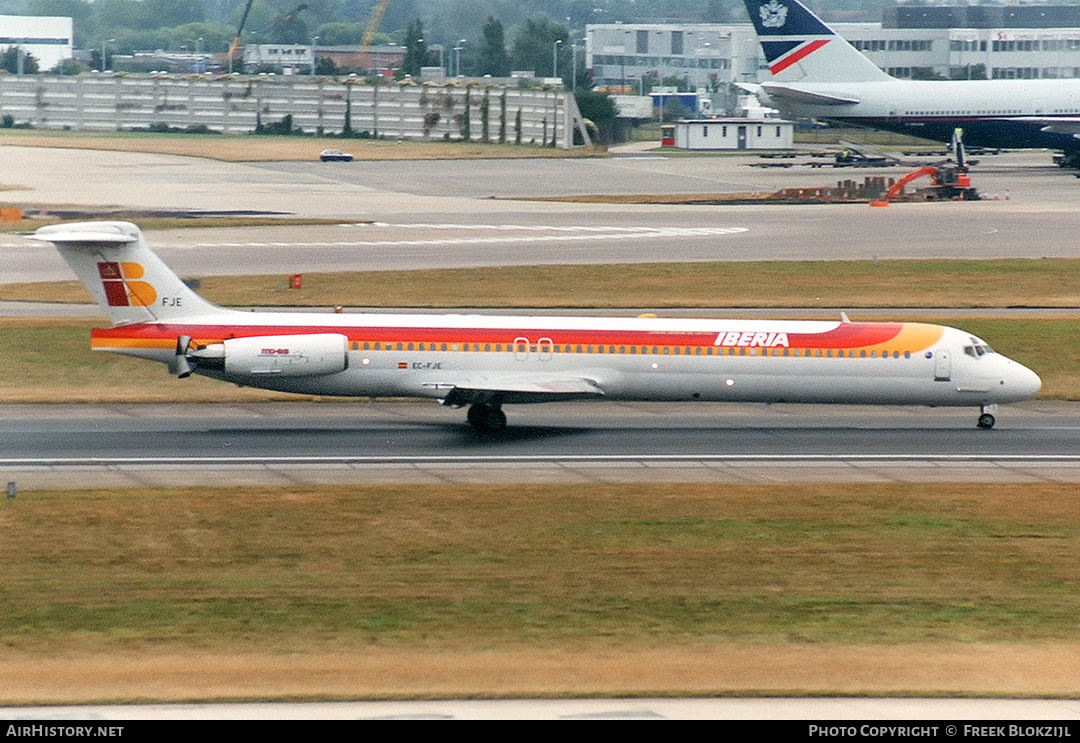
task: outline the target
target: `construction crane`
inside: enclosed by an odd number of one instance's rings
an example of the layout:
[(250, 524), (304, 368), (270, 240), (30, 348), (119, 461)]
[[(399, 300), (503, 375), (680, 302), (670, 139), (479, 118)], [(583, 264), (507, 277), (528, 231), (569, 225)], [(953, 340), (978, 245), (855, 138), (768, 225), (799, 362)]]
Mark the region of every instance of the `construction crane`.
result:
[(241, 38), (244, 26), (253, 2), (253, 0), (247, 0), (237, 31), (236, 36), (230, 46), (228, 53), (228, 62), (229, 72), (232, 73), (232, 65), (235, 54), (241, 42)]
[[(361, 49), (362, 53), (366, 53), (369, 65), (372, 58), (371, 49), (371, 45), (380, 23), (389, 3), (389, 0), (377, 0), (371, 15), (362, 40)], [(378, 74), (377, 68), (375, 73)]]
[[(236, 36), (230, 46), (228, 53), (229, 72), (232, 73), (232, 64), (237, 50), (241, 42), (242, 32), (254, 0), (247, 0), (237, 31)], [(295, 8), (287, 15), (283, 19), (286, 23), (292, 20), (295, 15), (309, 6), (305, 2)]]

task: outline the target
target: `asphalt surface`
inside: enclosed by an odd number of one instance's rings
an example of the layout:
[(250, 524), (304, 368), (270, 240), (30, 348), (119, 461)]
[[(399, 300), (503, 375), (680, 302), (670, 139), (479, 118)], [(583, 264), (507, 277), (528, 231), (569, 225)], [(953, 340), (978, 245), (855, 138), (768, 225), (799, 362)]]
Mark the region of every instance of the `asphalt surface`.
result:
[[(1079, 254), (1080, 210), (1074, 209), (1080, 181), (1052, 165), (1047, 152), (1008, 153), (986, 158), (973, 170), (972, 179), (990, 201), (906, 204), (872, 209), (865, 204), (720, 206), (588, 204), (490, 198), (501, 191), (533, 199), (566, 193), (736, 193), (829, 185), (871, 176), (900, 177), (907, 168), (821, 170), (752, 168), (755, 157), (615, 157), (603, 159), (340, 163), (329, 169), (320, 163), (231, 164), (162, 156), (2, 147), (0, 153), (21, 182), (19, 190), (5, 191), (6, 202), (71, 204), (100, 209), (115, 207), (258, 211), (342, 220), (323, 226), (151, 231), (147, 237), (166, 261), (183, 276), (372, 269), (396, 269), (525, 264), (740, 260), (882, 259), (948, 257), (1074, 257)], [(14, 235), (0, 238), (0, 282), (63, 280), (72, 276), (52, 248)]]
[(482, 435), (469, 428), (462, 413), (430, 403), (381, 401), (181, 405), (0, 405), (0, 479), (16, 483), (16, 489), (111, 487), (188, 484), (280, 484), (553, 482), (562, 483), (631, 482), (1079, 482), (1080, 475), (1080, 404), (1041, 402), (1002, 407), (994, 430), (977, 430), (973, 410), (777, 405), (571, 403), (508, 408), (511, 428), (497, 435)]
[[(147, 233), (156, 251), (184, 276), (540, 263), (932, 257), (1075, 256), (1080, 217), (1074, 205), (1080, 181), (1054, 166), (1047, 152), (1008, 153), (983, 159), (973, 170), (973, 181), (991, 201), (892, 205), (626, 206), (509, 199), (583, 194), (760, 192), (906, 173), (906, 168), (868, 169), (760, 168), (757, 156), (665, 157), (647, 153), (598, 159), (556, 160), (233, 164), (167, 156), (2, 147), (25, 188), (7, 192), (14, 201), (141, 209), (261, 210), (342, 219), (328, 225), (166, 230)], [(926, 453), (956, 457), (1072, 457), (1075, 413), (1066, 406), (1044, 416), (1001, 414), (993, 432), (976, 431), (972, 411), (912, 411), (767, 408), (747, 413), (720, 406), (667, 406), (642, 414), (643, 406), (600, 406), (595, 412), (564, 405), (511, 408), (511, 431), (497, 439), (479, 437), (463, 423), (463, 414), (430, 405), (294, 405), (273, 414), (213, 406), (175, 413), (133, 406), (121, 415), (128, 428), (87, 406), (33, 409), (28, 422), (8, 408), (0, 429), (8, 466), (22, 466), (43, 452), (69, 460), (58, 473), (91, 459), (114, 476), (125, 471), (125, 457), (186, 467), (188, 478), (231, 457), (230, 468), (247, 467), (247, 476), (267, 477), (270, 467), (337, 473), (322, 478), (348, 477), (357, 468), (379, 468), (382, 477), (453, 479), (453, 475), (415, 462), (424, 457), (489, 458), (480, 471), (530, 478), (676, 477), (733, 478), (776, 476), (760, 464), (747, 476), (753, 458), (789, 458), (785, 477), (866, 478), (867, 456), (925, 460)], [(71, 278), (71, 272), (52, 247), (11, 234), (0, 239), (0, 282)], [(0, 309), (4, 314), (95, 314), (94, 308), (9, 303)], [(1017, 477), (1016, 471), (984, 466), (975, 470), (992, 479)], [(832, 465), (791, 463), (790, 457), (833, 457)], [(952, 465), (919, 476), (969, 477)], [(905, 463), (870, 478), (918, 470)], [(860, 467), (834, 464), (842, 456), (862, 458)], [(591, 463), (566, 468), (567, 457), (586, 457)], [(306, 462), (270, 461), (285, 451)], [(17, 468), (7, 473), (25, 482), (27, 475)], [(1058, 461), (1055, 478), (1071, 470)], [(32, 470), (39, 474), (52, 465), (39, 462)], [(741, 469), (732, 466), (732, 455), (742, 456)], [(191, 457), (218, 457), (196, 464)]]

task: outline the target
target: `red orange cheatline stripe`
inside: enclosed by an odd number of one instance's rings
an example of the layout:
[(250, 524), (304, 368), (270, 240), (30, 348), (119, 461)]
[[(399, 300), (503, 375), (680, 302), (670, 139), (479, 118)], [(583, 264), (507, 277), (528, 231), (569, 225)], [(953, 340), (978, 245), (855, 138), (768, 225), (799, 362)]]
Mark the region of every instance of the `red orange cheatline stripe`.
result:
[(797, 48), (788, 55), (779, 60), (770, 66), (770, 72), (774, 75), (803, 59), (810, 54), (828, 43), (830, 39), (819, 39)]
[[(227, 338), (325, 333), (343, 334), (353, 343), (386, 346), (380, 350), (390, 350), (390, 344), (505, 344), (508, 349), (516, 343), (541, 341), (559, 346), (646, 346), (750, 348), (772, 348), (917, 352), (925, 350), (941, 339), (944, 330), (939, 326), (917, 323), (841, 323), (831, 330), (817, 333), (782, 332), (783, 326), (773, 326), (770, 332), (723, 331), (721, 324), (713, 331), (673, 332), (636, 329), (622, 330), (418, 327), (260, 326), (202, 326), (139, 324), (92, 330), (92, 347), (96, 349), (174, 349), (178, 335), (189, 335), (197, 345), (220, 342)], [(414, 350), (406, 346), (397, 350)]]

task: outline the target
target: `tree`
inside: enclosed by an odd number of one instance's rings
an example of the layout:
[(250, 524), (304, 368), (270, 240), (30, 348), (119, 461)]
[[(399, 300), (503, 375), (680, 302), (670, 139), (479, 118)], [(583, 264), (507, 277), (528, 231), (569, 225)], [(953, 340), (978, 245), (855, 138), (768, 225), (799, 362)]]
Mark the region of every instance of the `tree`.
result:
[(566, 28), (545, 18), (528, 19), (515, 36), (511, 58), (514, 69), (533, 70), (538, 76), (549, 77), (554, 76), (553, 61), (557, 58), (560, 72), (571, 74), (569, 67), (570, 53), (568, 46), (568, 32)]
[(271, 43), (302, 45), (310, 44), (311, 38), (307, 24), (300, 16), (300, 12), (306, 9), (306, 4), (301, 4), (288, 14), (280, 16), (271, 24), (269, 34)]
[(179, 26), (184, 24), (206, 22), (205, 6), (201, 0), (141, 0), (142, 9), (150, 28)]
[(333, 22), (318, 27), (316, 33), (320, 41), (320, 45), (331, 46), (359, 45), (362, 41), (366, 25), (359, 23)]
[(582, 117), (596, 125), (602, 144), (612, 143), (618, 110), (613, 98), (606, 92), (578, 89), (575, 94), (575, 99)]
[(428, 55), (427, 42), (424, 37), (423, 23), (417, 19), (408, 24), (404, 45), (405, 53), (401, 70), (403, 74), (419, 76), (422, 67), (428, 65)]
[(483, 40), (480, 52), (480, 75), (490, 75), (494, 77), (507, 77), (511, 70), (510, 58), (506, 50), (503, 24), (493, 16), (489, 16), (482, 30)]
[(20, 56), (21, 58), (22, 68), (21, 70), (23, 74), (33, 74), (37, 73), (39, 68), (37, 60), (28, 52), (16, 45), (7, 47), (0, 55), (0, 68), (9, 73), (16, 74), (20, 71)]

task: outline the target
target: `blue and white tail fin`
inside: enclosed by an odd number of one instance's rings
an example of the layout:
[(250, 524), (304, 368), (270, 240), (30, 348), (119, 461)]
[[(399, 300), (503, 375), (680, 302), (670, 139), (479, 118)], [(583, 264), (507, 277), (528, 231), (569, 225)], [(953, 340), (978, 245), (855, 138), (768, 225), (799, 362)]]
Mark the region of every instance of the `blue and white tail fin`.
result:
[(197, 295), (150, 250), (137, 226), (127, 222), (84, 222), (54, 225), (41, 228), (33, 235), (33, 239), (52, 242), (115, 326), (143, 322), (161, 322), (223, 314), (230, 312), (208, 302)]
[(757, 33), (773, 79), (777, 82), (844, 83), (881, 81), (893, 79), (836, 33), (797, 0), (744, 0), (748, 13)]

